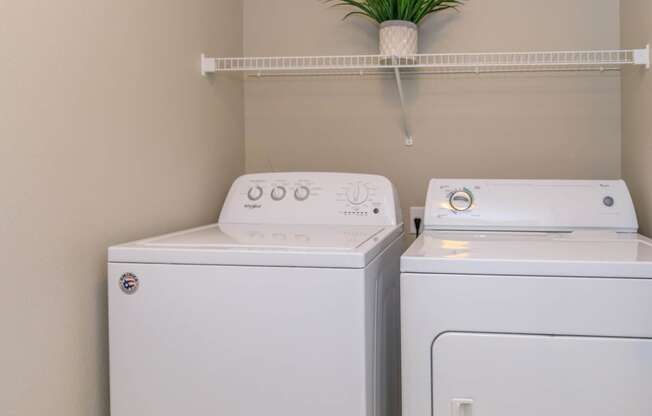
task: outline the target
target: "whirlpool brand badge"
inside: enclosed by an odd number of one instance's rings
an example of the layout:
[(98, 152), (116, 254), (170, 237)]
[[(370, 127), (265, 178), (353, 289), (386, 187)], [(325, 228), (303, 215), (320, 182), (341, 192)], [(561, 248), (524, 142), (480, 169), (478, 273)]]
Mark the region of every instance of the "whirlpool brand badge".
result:
[(125, 293), (129, 295), (134, 294), (138, 290), (139, 286), (139, 279), (134, 274), (130, 273), (125, 273), (127, 274), (123, 274), (119, 281), (121, 290)]

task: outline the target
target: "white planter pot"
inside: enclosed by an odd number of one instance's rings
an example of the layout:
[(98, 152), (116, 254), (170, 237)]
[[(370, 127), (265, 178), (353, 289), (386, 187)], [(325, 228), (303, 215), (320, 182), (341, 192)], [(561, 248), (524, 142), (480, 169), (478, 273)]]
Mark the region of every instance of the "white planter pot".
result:
[(380, 26), (380, 55), (403, 57), (418, 54), (418, 28), (416, 24), (408, 21), (394, 20), (383, 22)]

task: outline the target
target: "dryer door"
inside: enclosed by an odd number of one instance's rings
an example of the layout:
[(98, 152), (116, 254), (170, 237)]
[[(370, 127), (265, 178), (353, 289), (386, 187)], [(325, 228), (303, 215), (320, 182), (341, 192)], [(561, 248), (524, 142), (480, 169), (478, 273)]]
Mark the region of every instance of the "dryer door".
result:
[(433, 416), (611, 416), (615, 415), (652, 416), (652, 339), (642, 339), (517, 335), (455, 333), (445, 333), (436, 339), (432, 348)]

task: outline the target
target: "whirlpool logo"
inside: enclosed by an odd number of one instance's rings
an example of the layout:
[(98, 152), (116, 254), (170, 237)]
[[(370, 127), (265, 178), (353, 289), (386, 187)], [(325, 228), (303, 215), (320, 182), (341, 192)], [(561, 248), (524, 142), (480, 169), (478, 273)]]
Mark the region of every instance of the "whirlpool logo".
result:
[(119, 282), (121, 290), (126, 294), (131, 295), (137, 291), (139, 287), (139, 279), (133, 273), (127, 273), (122, 275)]

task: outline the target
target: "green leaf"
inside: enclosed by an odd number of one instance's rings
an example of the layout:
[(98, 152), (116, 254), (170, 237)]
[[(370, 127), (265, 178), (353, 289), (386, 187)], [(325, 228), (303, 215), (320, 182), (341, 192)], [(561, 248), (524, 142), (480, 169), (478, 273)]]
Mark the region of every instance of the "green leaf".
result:
[(449, 9), (453, 9), (457, 10), (457, 7), (463, 5), (464, 0), (322, 0), (326, 3), (332, 3), (333, 6), (343, 6), (355, 9), (344, 16), (345, 19), (353, 15), (361, 15), (372, 19), (380, 23), (390, 20), (401, 20), (408, 21), (418, 24), (427, 16), (434, 13), (442, 12)]

